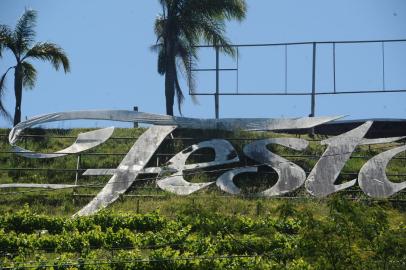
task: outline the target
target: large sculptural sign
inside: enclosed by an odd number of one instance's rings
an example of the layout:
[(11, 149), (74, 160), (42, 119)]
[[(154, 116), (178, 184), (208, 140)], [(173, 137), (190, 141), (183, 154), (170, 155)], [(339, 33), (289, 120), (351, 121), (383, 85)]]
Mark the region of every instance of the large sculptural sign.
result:
[[(155, 173), (161, 176), (171, 174), (166, 177), (158, 177), (157, 184), (161, 189), (181, 195), (187, 195), (213, 184), (225, 192), (238, 195), (242, 191), (234, 184), (233, 179), (236, 175), (248, 172), (253, 173), (257, 172), (258, 166), (239, 167), (228, 170), (218, 177), (216, 181), (203, 183), (190, 183), (183, 178), (184, 171), (236, 163), (240, 160), (234, 148), (227, 140), (213, 139), (190, 146), (172, 157), (164, 167), (145, 167), (148, 162), (165, 138), (177, 128), (210, 129), (265, 131), (312, 128), (318, 125), (335, 120), (342, 117), (311, 117), (284, 119), (266, 119), (262, 118), (244, 119), (198, 119), (158, 115), (131, 111), (79, 111), (48, 114), (30, 119), (15, 126), (9, 134), (9, 141), (15, 153), (28, 158), (53, 158), (85, 151), (103, 143), (112, 135), (114, 128), (107, 128), (80, 134), (74, 144), (60, 151), (53, 153), (35, 153), (16, 145), (19, 135), (24, 129), (38, 124), (55, 121), (78, 119), (97, 119), (146, 123), (154, 124), (141, 135), (116, 169), (89, 169), (82, 175), (111, 175), (110, 180), (91, 202), (79, 211), (76, 215), (89, 215), (105, 207), (114, 201), (130, 187), (141, 173)], [(307, 148), (308, 143), (305, 139), (289, 138), (275, 138), (256, 140), (244, 146), (242, 153), (260, 165), (269, 166), (277, 172), (278, 180), (272, 187), (255, 195), (265, 197), (277, 196), (294, 191), (303, 185), (310, 194), (317, 197), (323, 197), (354, 185), (357, 181), (361, 189), (370, 197), (379, 198), (388, 197), (405, 188), (406, 182), (398, 183), (390, 182), (384, 172), (388, 163), (395, 155), (406, 150), (406, 146), (400, 146), (377, 155), (365, 163), (359, 172), (358, 178), (338, 185), (334, 184), (342, 169), (357, 146), (393, 142), (406, 137), (372, 139), (363, 138), (372, 125), (371, 120), (346, 133), (321, 141), (328, 147), (308, 175), (300, 166), (268, 150), (266, 145), (275, 144), (301, 151)], [(203, 148), (213, 148), (215, 155), (213, 161), (195, 164), (185, 164), (188, 157), (197, 150)], [(13, 187), (70, 188), (76, 185), (50, 184), (4, 184), (0, 188)]]

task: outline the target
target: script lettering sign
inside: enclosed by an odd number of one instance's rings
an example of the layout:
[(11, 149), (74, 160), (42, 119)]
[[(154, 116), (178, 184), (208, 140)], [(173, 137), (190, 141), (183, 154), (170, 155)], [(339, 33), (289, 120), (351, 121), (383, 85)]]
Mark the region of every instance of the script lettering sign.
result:
[[(88, 215), (96, 212), (113, 202), (131, 186), (139, 174), (148, 173), (169, 174), (166, 178), (160, 177), (156, 184), (162, 189), (180, 195), (187, 195), (214, 184), (225, 192), (237, 195), (242, 191), (232, 182), (235, 176), (242, 173), (256, 173), (259, 166), (252, 166), (233, 168), (225, 172), (212, 182), (200, 183), (190, 183), (183, 178), (183, 171), (200, 169), (239, 162), (240, 158), (234, 148), (227, 140), (213, 139), (190, 146), (172, 157), (164, 167), (145, 167), (166, 136), (179, 127), (183, 128), (206, 129), (213, 128), (229, 130), (244, 129), (249, 131), (310, 128), (340, 118), (340, 117), (309, 117), (289, 119), (198, 119), (175, 117), (128, 111), (82, 111), (47, 114), (20, 123), (11, 130), (9, 140), (16, 154), (29, 158), (53, 158), (85, 151), (106, 141), (113, 133), (113, 127), (80, 134), (74, 145), (54, 153), (34, 153), (16, 145), (20, 133), (25, 129), (34, 125), (48, 122), (75, 119), (98, 119), (146, 123), (153, 124), (134, 144), (117, 169), (89, 169), (82, 175), (112, 175), (111, 179), (90, 203), (80, 210), (76, 215)], [(352, 186), (358, 181), (360, 187), (368, 196), (376, 198), (386, 198), (405, 188), (406, 182), (393, 183), (388, 180), (385, 171), (388, 162), (396, 155), (406, 150), (406, 146), (397, 147), (379, 154), (367, 161), (360, 170), (357, 178), (338, 185), (334, 184), (342, 169), (357, 146), (392, 142), (405, 138), (399, 137), (376, 139), (368, 139), (364, 138), (373, 121), (367, 121), (359, 127), (340, 135), (320, 142), (328, 147), (308, 175), (300, 166), (268, 150), (267, 146), (271, 144), (281, 145), (299, 151), (306, 149), (308, 145), (307, 140), (294, 138), (273, 138), (256, 140), (244, 146), (243, 151), (244, 155), (261, 165), (270, 166), (278, 175), (278, 180), (272, 187), (255, 195), (265, 197), (279, 196), (293, 191), (304, 185), (309, 194), (318, 197), (323, 197)], [(215, 154), (213, 161), (194, 164), (186, 164), (188, 157), (194, 152), (203, 148), (212, 148)], [(72, 187), (72, 185), (54, 184), (47, 184), (47, 187), (56, 188)], [(24, 187), (20, 184), (7, 184), (0, 187)], [(28, 184), (32, 188), (37, 184)]]

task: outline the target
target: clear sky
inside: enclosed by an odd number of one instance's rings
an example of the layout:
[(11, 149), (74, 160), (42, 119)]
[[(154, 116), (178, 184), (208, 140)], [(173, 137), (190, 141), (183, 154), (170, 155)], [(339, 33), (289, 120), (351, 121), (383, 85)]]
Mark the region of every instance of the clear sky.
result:
[[(61, 111), (96, 109), (120, 109), (131, 110), (133, 106), (139, 106), (140, 111), (165, 114), (164, 89), (164, 78), (156, 73), (156, 54), (148, 49), (156, 40), (153, 31), (153, 21), (161, 9), (157, 0), (86, 0), (0, 0), (0, 23), (13, 26), (26, 7), (38, 10), (37, 41), (52, 41), (64, 48), (71, 61), (71, 73), (66, 75), (61, 71), (55, 71), (49, 63), (35, 62), (38, 72), (38, 79), (35, 89), (23, 92), (22, 117)], [(246, 20), (241, 23), (232, 22), (227, 25), (228, 36), (233, 44), (347, 40), (406, 39), (406, 0), (247, 0), (248, 12)], [(406, 118), (406, 93), (388, 94), (319, 96), (316, 101), (316, 115), (349, 115), (348, 119), (367, 118)], [(337, 47), (337, 90), (358, 90), (375, 89), (381, 87), (381, 52), (378, 44), (365, 47), (349, 46)], [(239, 80), (239, 91), (263, 91), (284, 89), (284, 48), (264, 49), (241, 49)], [(252, 96), (225, 97), (220, 98), (220, 117), (290, 117), (307, 116), (310, 111), (310, 97)], [(289, 47), (288, 60), (288, 90), (307, 91), (311, 89), (311, 47)], [(387, 88), (406, 89), (406, 44), (387, 45), (385, 59), (387, 64), (385, 72)], [(331, 47), (322, 46), (318, 49), (317, 90), (328, 90), (332, 88), (331, 63)], [(199, 105), (193, 104), (184, 87), (186, 98), (183, 111), (184, 116), (209, 118), (214, 117), (214, 97), (199, 97)], [(197, 82), (199, 91), (212, 91), (214, 87), (214, 74), (197, 74)], [(12, 72), (7, 78), (7, 92), (4, 100), (7, 108), (12, 113), (14, 109), (13, 78)], [(236, 78), (234, 73), (222, 74), (221, 89), (230, 92), (236, 89)], [(214, 68), (214, 52), (204, 50), (200, 57), (200, 68)], [(11, 54), (5, 53), (0, 62), (0, 72), (4, 73), (8, 66), (13, 65)], [(225, 57), (221, 57), (221, 67), (232, 67), (234, 63)], [(12, 126), (0, 118), (0, 127)], [(99, 125), (93, 122), (85, 124), (90, 126)], [(59, 127), (71, 127), (67, 124)]]

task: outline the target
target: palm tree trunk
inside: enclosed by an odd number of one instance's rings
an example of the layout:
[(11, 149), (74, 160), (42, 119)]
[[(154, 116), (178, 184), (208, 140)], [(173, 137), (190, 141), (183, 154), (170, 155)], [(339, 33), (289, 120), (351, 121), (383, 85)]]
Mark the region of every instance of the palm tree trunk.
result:
[(169, 41), (166, 49), (167, 51), (166, 67), (165, 74), (165, 86), (166, 108), (166, 114), (169, 115), (173, 116), (174, 115), (173, 110), (174, 103), (175, 89), (175, 78), (176, 74), (175, 65), (175, 56), (171, 45)]
[(21, 122), (21, 109), (23, 81), (23, 74), (22, 65), (18, 63), (15, 69), (15, 75), (14, 86), (16, 103), (15, 107), (14, 122), (14, 126)]
[(165, 87), (166, 107), (166, 114), (169, 115), (173, 116), (174, 115), (173, 111), (174, 101), (174, 76), (172, 73), (167, 70), (165, 76)]

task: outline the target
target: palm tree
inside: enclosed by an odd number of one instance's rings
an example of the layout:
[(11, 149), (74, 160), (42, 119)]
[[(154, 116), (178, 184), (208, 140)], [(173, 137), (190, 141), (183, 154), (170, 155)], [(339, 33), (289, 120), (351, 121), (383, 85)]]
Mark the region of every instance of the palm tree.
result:
[(19, 19), (14, 30), (6, 25), (0, 25), (0, 57), (2, 49), (9, 49), (15, 57), (17, 65), (9, 67), (5, 73), (1, 76), (0, 83), (0, 113), (9, 118), (10, 116), (1, 102), (1, 97), (4, 93), (4, 87), (6, 75), (10, 70), (14, 69), (14, 89), (16, 101), (14, 119), (14, 125), (18, 124), (21, 120), (21, 108), (22, 94), (23, 86), (32, 89), (35, 85), (37, 72), (33, 65), (27, 60), (32, 59), (37, 59), (50, 62), (57, 71), (62, 64), (65, 73), (70, 71), (69, 61), (64, 51), (58, 45), (48, 42), (39, 42), (33, 45), (35, 36), (34, 28), (36, 23), (37, 12), (33, 10), (26, 10)]
[(222, 51), (233, 56), (236, 53), (225, 36), (225, 20), (235, 19), (239, 21), (245, 18), (246, 8), (245, 0), (159, 0), (162, 7), (162, 13), (157, 17), (154, 28), (157, 39), (157, 44), (151, 47), (158, 52), (158, 73), (165, 76), (166, 114), (173, 115), (174, 98), (176, 94), (180, 114), (181, 112), (181, 107), (184, 97), (178, 79), (178, 68), (186, 75), (188, 87), (192, 93), (194, 90), (194, 82), (191, 71), (197, 60), (197, 49), (195, 46), (202, 40), (215, 45)]

